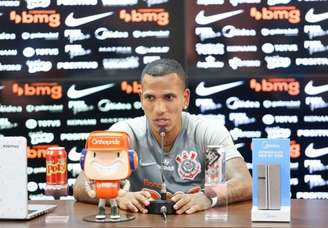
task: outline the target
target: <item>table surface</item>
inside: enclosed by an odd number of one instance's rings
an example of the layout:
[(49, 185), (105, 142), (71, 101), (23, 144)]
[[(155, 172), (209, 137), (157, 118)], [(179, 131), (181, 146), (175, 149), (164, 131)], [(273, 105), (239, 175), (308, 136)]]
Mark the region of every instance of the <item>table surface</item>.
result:
[[(188, 215), (169, 215), (166, 223), (164, 223), (162, 217), (158, 215), (142, 214), (136, 213), (136, 219), (126, 222), (105, 224), (99, 223), (92, 223), (83, 221), (83, 217), (97, 213), (97, 206), (73, 201), (74, 200), (62, 201), (31, 201), (31, 203), (44, 204), (56, 204), (57, 208), (49, 214), (38, 217), (28, 221), (20, 221), (0, 220), (0, 227), (16, 227), (20, 228), (31, 227), (77, 227), (103, 227), (107, 226), (114, 227), (298, 227), (296, 228), (305, 227), (328, 227), (328, 200), (292, 200), (292, 205), (291, 212), (292, 218), (290, 223), (251, 223), (251, 203), (250, 201), (233, 204), (228, 206), (228, 217), (226, 221), (220, 220), (205, 220), (204, 214), (212, 211), (203, 211)], [(47, 216), (69, 216), (68, 223), (46, 223)], [(126, 213), (124, 210), (120, 213)], [(215, 208), (211, 210), (219, 210)]]

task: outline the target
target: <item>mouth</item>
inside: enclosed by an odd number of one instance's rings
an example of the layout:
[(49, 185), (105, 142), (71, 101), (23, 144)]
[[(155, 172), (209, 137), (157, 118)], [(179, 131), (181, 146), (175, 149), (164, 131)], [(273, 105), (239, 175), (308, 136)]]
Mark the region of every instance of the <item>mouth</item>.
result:
[(106, 173), (108, 174), (116, 172), (122, 167), (121, 161), (116, 161), (111, 164), (112, 165), (105, 165), (98, 163), (100, 162), (94, 161), (93, 160), (92, 164), (99, 173)]
[(167, 127), (165, 126), (169, 125), (169, 119), (155, 119), (154, 122), (158, 127)]

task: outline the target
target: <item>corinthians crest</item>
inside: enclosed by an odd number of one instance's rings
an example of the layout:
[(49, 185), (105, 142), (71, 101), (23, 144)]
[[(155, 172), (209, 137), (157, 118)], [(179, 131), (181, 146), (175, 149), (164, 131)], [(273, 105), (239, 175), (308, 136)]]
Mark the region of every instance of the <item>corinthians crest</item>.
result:
[(175, 159), (178, 164), (178, 173), (181, 179), (188, 180), (192, 180), (199, 174), (201, 170), (201, 166), (199, 161), (197, 161), (197, 156), (198, 156), (197, 152), (193, 151), (188, 152), (186, 151), (182, 151), (182, 153), (176, 156), (176, 159)]

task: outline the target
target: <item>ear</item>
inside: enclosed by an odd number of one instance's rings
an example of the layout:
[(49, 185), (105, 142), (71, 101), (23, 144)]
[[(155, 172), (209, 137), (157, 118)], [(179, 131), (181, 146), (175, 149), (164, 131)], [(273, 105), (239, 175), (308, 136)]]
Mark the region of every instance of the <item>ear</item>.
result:
[(184, 109), (187, 109), (189, 105), (190, 99), (190, 91), (187, 87), (184, 91), (183, 98), (184, 100), (183, 101)]
[(143, 93), (142, 84), (138, 92), (139, 97), (141, 104), (141, 108), (143, 111), (143, 101), (144, 101), (143, 97)]
[(141, 102), (143, 102), (143, 96), (142, 98), (143, 91), (142, 86), (141, 86), (138, 92), (139, 97)]

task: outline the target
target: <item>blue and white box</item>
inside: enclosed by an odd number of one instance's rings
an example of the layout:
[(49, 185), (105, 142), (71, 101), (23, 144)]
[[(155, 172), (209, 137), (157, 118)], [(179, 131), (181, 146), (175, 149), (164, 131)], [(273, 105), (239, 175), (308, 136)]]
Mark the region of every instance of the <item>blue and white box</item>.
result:
[(290, 148), (289, 139), (276, 139), (258, 138), (252, 140), (253, 188), (253, 194), (252, 221), (265, 222), (265, 221), (276, 222), (290, 222), (290, 207), (291, 203), (290, 196)]

